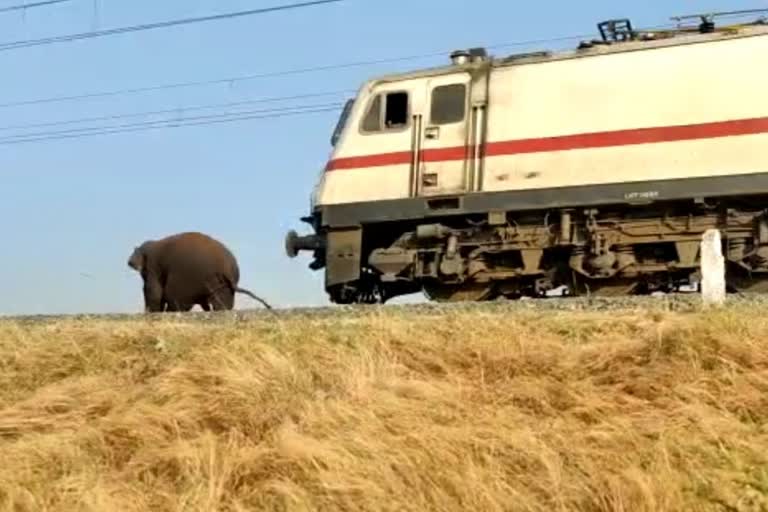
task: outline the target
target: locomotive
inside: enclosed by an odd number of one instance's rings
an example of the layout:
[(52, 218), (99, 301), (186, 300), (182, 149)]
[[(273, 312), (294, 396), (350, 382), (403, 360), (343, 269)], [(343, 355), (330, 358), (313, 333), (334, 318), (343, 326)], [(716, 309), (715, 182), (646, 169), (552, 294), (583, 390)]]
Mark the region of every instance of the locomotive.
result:
[(333, 304), (382, 303), (396, 296), (421, 292), (435, 301), (470, 301), (547, 296), (560, 289), (567, 295), (622, 295), (681, 291), (700, 282), (699, 247), (703, 232), (716, 228), (722, 235), (728, 291), (765, 292), (768, 288), (768, 79), (768, 69), (760, 59), (768, 55), (768, 24), (762, 19), (719, 27), (712, 15), (700, 15), (701, 23), (661, 30), (636, 30), (626, 18), (598, 23), (601, 37), (581, 42), (576, 48), (492, 57), (482, 48), (455, 51), (444, 66), (378, 77), (367, 81), (344, 107), (331, 139), (332, 153), (312, 194), (309, 216), (301, 218), (314, 232), (302, 237), (290, 230), (284, 244), (289, 258), (307, 250), (314, 256), (309, 268), (325, 271), (325, 289)]

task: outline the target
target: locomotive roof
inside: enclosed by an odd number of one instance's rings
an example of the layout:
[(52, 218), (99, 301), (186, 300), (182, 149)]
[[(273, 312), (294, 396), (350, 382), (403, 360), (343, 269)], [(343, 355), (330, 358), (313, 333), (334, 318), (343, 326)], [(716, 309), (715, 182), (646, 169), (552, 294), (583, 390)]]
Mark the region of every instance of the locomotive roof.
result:
[(688, 29), (637, 31), (640, 38), (627, 41), (607, 43), (596, 40), (585, 42), (588, 46), (558, 51), (543, 50), (497, 57), (489, 56), (479, 61), (462, 64), (449, 64), (406, 72), (383, 75), (369, 81), (368, 85), (451, 74), (460, 70), (468, 71), (489, 65), (494, 68), (499, 68), (605, 55), (684, 45), (768, 35), (768, 25), (762, 22), (758, 23), (718, 27), (711, 33), (702, 33)]

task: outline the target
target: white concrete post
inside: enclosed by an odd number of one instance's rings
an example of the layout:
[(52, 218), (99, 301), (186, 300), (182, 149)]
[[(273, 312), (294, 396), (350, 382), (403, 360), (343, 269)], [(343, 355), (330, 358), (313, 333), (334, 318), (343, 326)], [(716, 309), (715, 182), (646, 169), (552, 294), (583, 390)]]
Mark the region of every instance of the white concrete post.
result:
[(709, 229), (703, 235), (700, 249), (700, 260), (702, 280), (701, 285), (702, 300), (705, 305), (722, 305), (725, 301), (726, 293), (725, 270), (725, 261), (722, 253), (721, 238), (719, 230), (715, 229)]

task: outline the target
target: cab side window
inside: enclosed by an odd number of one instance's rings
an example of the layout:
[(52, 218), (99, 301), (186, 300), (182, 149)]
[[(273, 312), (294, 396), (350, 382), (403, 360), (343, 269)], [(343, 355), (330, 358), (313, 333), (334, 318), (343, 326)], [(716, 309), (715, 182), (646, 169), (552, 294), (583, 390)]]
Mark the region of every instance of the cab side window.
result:
[(393, 128), (405, 126), (408, 124), (408, 95), (404, 92), (386, 94), (387, 96), (385, 114), (385, 126), (388, 128)]
[(380, 130), (381, 120), (381, 95), (377, 95), (371, 103), (368, 111), (362, 123), (362, 130), (366, 132), (375, 132)]
[(373, 133), (402, 128), (408, 125), (409, 104), (407, 92), (380, 93), (371, 102), (368, 110), (363, 120), (361, 128), (363, 132)]
[(465, 116), (466, 104), (466, 86), (463, 84), (452, 84), (434, 88), (431, 97), (431, 107), (430, 112), (431, 124), (436, 125), (448, 124), (463, 121)]

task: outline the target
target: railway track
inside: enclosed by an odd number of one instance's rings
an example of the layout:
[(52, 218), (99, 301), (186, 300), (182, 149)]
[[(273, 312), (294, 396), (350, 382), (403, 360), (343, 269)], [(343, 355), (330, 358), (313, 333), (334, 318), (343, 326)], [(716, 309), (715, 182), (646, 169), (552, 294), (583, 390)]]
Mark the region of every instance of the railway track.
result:
[[(377, 306), (340, 306), (320, 307), (234, 310), (227, 312), (198, 312), (162, 314), (97, 314), (0, 316), (0, 322), (25, 323), (48, 323), (62, 321), (158, 321), (181, 320), (188, 322), (246, 322), (251, 320), (284, 319), (296, 320), (301, 318), (316, 319), (340, 317), (355, 318), (385, 312), (394, 314), (401, 313), (412, 315), (444, 314), (448, 312), (506, 312), (537, 311), (541, 312), (592, 311), (666, 311), (691, 312), (701, 309), (701, 297), (697, 294), (680, 294), (676, 295), (650, 296), (557, 298), (522, 300), (518, 301), (502, 300), (490, 302), (434, 303)], [(768, 294), (736, 294), (728, 296), (727, 307), (746, 306), (768, 306)]]

